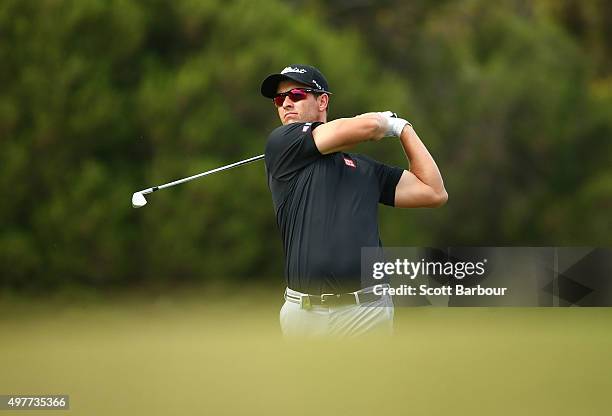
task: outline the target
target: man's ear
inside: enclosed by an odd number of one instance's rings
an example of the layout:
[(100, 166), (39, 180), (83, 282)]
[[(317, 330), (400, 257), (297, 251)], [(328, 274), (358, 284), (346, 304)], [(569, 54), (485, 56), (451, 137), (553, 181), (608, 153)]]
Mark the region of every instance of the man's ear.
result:
[(318, 98), (320, 98), (319, 105), (319, 111), (323, 111), (327, 109), (328, 107), (329, 100), (329, 96), (327, 94), (323, 94)]

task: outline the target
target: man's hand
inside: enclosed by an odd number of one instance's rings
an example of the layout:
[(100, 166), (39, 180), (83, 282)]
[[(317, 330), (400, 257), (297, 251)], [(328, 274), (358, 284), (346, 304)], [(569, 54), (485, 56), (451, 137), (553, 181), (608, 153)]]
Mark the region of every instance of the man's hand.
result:
[(410, 125), (411, 127), (411, 123), (404, 119), (398, 117), (396, 113), (389, 111), (384, 112), (380, 113), (386, 120), (388, 124), (388, 128), (385, 135), (387, 137), (400, 137), (405, 126)]

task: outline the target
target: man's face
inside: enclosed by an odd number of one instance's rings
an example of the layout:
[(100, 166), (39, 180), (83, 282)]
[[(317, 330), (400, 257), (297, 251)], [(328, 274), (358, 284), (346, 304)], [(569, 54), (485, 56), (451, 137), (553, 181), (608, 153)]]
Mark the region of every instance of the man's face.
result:
[[(326, 113), (328, 96), (325, 94), (315, 97), (312, 93), (308, 93), (305, 99), (295, 102), (291, 100), (287, 95), (284, 98), (283, 106), (277, 107), (280, 120), (283, 125), (298, 122), (305, 122), (326, 121)], [(312, 88), (288, 79), (280, 82), (277, 89), (277, 93), (281, 93), (289, 91), (294, 88)]]

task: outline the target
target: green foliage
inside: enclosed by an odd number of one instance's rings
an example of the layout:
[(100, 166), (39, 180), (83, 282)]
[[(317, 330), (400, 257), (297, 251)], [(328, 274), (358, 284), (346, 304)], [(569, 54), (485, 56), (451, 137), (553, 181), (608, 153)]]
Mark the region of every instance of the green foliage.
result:
[[(383, 90), (395, 80), (390, 77), (379, 77), (376, 63), (368, 58), (354, 35), (329, 30), (312, 17), (296, 17), (291, 9), (279, 1), (237, 2), (197, 1), (168, 2), (120, 1), (88, 1), (5, 1), (1, 10), (2, 38), (0, 79), (6, 87), (0, 103), (0, 128), (3, 144), (0, 181), (5, 198), (0, 206), (4, 226), (0, 234), (0, 274), (4, 285), (26, 288), (71, 283), (92, 285), (167, 280), (282, 276), (282, 251), (262, 162), (156, 194), (145, 209), (136, 211), (129, 204), (131, 192), (262, 153), (267, 133), (279, 123), (273, 106), (257, 93), (262, 77), (292, 62), (311, 62), (325, 70), (337, 91), (350, 91), (332, 102), (335, 114), (351, 114), (377, 108), (371, 89)], [(405, 94), (391, 92), (386, 98), (393, 104), (401, 103)]]
[[(587, 202), (585, 190), (608, 175), (612, 164), (611, 127), (612, 83), (600, 51), (609, 49), (609, 38), (603, 35), (610, 26), (604, 23), (610, 16), (606, 2), (547, 1), (527, 2), (516, 0), (492, 2), (481, 0), (387, 2), (373, 2), (357, 7), (348, 7), (346, 1), (325, 2), (324, 12), (330, 24), (351, 27), (358, 25), (365, 29), (364, 39), (379, 62), (401, 75), (412, 92), (413, 106), (407, 114), (434, 155), (442, 171), (450, 195), (448, 205), (437, 211), (423, 210), (407, 214), (388, 209), (382, 219), (387, 245), (422, 245), (426, 243), (470, 245), (606, 245), (610, 243), (609, 230), (612, 224), (605, 212), (612, 202), (601, 186), (597, 197)], [(570, 16), (578, 8), (582, 31), (572, 29)], [(409, 227), (397, 227), (401, 222)]]
[[(381, 207), (382, 238), (387, 245), (464, 244), (577, 244), (609, 245), (612, 148), (612, 95), (605, 1), (579, 5), (574, 1), (506, 1), (494, 4), (483, 0), (379, 2), (350, 6), (344, 1), (313, 2), (249, 1), (184, 0), (175, 2), (132, 0), (4, 0), (0, 6), (0, 191), (0, 287), (41, 288), (63, 284), (104, 285), (216, 279), (282, 278), (283, 252), (261, 162), (155, 194), (146, 208), (134, 211), (128, 202), (132, 192), (262, 153), (267, 133), (279, 123), (273, 106), (258, 94), (262, 78), (290, 63), (309, 62), (323, 69), (332, 88), (331, 119), (371, 111), (393, 109), (409, 118), (439, 163), (450, 195), (449, 204), (440, 210), (397, 210)], [(403, 154), (393, 141), (357, 149), (389, 163), (405, 166)]]

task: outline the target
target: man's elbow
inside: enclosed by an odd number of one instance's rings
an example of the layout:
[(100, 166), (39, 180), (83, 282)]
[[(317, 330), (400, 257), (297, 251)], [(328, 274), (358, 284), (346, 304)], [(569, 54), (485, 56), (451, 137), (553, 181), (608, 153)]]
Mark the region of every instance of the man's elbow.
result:
[(432, 204), (429, 206), (435, 208), (445, 205), (448, 200), (448, 195), (447, 191), (444, 189), (440, 192), (436, 193), (434, 197), (432, 199)]

